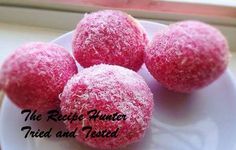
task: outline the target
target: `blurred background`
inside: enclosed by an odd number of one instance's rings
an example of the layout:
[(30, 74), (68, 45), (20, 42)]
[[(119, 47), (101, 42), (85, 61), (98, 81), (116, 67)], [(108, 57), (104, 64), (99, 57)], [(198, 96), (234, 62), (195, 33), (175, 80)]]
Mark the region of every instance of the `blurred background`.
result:
[(23, 43), (31, 41), (50, 41), (65, 33), (74, 29), (76, 25), (85, 13), (103, 9), (119, 9), (127, 12), (138, 19), (147, 20), (167, 24), (177, 21), (189, 19), (200, 20), (211, 24), (220, 29), (227, 38), (229, 42), (230, 48), (232, 55), (231, 61), (229, 66), (235, 76), (236, 74), (236, 0), (0, 0), (0, 65), (10, 52)]

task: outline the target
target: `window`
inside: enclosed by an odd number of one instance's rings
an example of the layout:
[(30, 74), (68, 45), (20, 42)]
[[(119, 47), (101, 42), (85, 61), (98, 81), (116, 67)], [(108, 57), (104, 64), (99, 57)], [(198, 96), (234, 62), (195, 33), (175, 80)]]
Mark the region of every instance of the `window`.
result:
[(187, 16), (191, 15), (195, 16), (206, 17), (215, 17), (231, 19), (236, 19), (236, 0), (2, 0), (1, 4), (5, 5), (16, 6), (32, 7), (36, 8), (53, 9), (67, 11), (79, 12), (83, 12), (95, 10), (105, 7), (114, 8), (124, 9), (131, 12), (135, 15), (141, 17), (147, 18), (147, 16), (150, 18), (156, 18), (158, 17), (157, 13), (161, 14), (165, 14), (167, 17), (167, 19), (172, 16), (169, 15), (175, 15), (174, 19), (177, 15), (181, 15), (185, 14)]

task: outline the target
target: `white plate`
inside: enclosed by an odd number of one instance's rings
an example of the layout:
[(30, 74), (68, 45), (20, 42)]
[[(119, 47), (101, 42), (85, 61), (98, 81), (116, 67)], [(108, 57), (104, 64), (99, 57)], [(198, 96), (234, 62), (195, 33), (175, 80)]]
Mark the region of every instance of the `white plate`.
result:
[[(139, 72), (146, 80), (149, 86), (152, 90), (155, 96), (155, 108), (154, 115), (152, 119), (152, 123), (144, 138), (138, 143), (129, 146), (122, 150), (236, 150), (236, 87), (235, 80), (228, 69), (219, 79), (209, 86), (201, 90), (188, 94), (180, 94), (169, 91), (159, 85), (150, 75), (144, 65)], [(20, 131), (21, 127), (28, 125), (38, 128), (45, 129), (50, 127), (57, 128), (65, 128), (60, 124), (52, 124), (40, 122), (40, 124), (36, 124), (35, 122), (24, 122), (24, 118), (20, 113), (21, 110), (11, 103), (7, 97), (5, 97), (2, 107), (1, 118), (1, 144), (3, 150), (85, 150), (89, 150), (91, 149), (80, 144), (73, 139), (59, 139), (53, 138), (47, 139), (43, 138), (43, 139), (30, 138), (24, 139), (24, 133)], [(166, 27), (163, 25), (145, 21), (141, 21), (141, 23), (147, 31), (150, 38), (152, 37), (155, 32)], [(71, 51), (71, 45), (72, 31), (60, 37), (53, 42), (62, 45)]]

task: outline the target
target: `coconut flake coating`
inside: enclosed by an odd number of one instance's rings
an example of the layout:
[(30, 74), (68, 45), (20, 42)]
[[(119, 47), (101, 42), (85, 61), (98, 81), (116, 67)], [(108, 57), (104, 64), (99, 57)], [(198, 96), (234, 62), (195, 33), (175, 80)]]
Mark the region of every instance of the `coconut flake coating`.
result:
[(140, 68), (143, 63), (144, 51), (147, 44), (148, 40), (143, 28), (138, 24), (134, 18), (125, 13), (120, 11), (110, 10), (106, 10), (104, 11), (100, 11), (86, 15), (78, 24), (74, 34), (72, 47), (74, 56), (79, 63), (84, 67), (88, 67), (93, 65), (102, 63), (122, 66), (136, 71)]
[(37, 110), (41, 112), (45, 112), (50, 109), (54, 109), (59, 107), (60, 102), (58, 96), (63, 90), (66, 83), (73, 75), (77, 73), (77, 68), (72, 56), (62, 47), (58, 45), (54, 44), (50, 44), (41, 42), (33, 42), (21, 46), (14, 51), (5, 61), (1, 69), (0, 75), (1, 83), (3, 89), (11, 100), (18, 106), (24, 109), (28, 109)]
[(146, 55), (145, 62), (147, 67), (150, 72), (154, 77), (158, 81), (164, 86), (171, 90), (182, 92), (190, 92), (197, 89), (207, 86), (215, 80), (224, 72), (227, 67), (228, 62), (229, 58), (229, 51), (228, 44), (224, 36), (220, 32), (220, 31), (213, 27), (204, 23), (196, 21), (183, 21), (170, 25), (167, 29), (162, 32), (158, 33), (154, 38), (148, 47), (146, 51)]
[[(119, 66), (102, 64), (100, 65), (95, 65), (83, 70), (79, 73), (70, 79), (65, 87), (63, 92), (60, 97), (61, 101), (61, 111), (63, 115), (72, 113), (85, 114), (85, 120), (71, 123), (67, 121), (65, 123), (69, 131), (73, 131), (78, 126), (77, 136), (76, 139), (92, 147), (102, 149), (113, 149), (126, 146), (127, 145), (137, 141), (144, 136), (145, 131), (149, 125), (152, 113), (153, 105), (153, 96), (149, 88), (141, 76), (140, 76), (135, 72)], [(87, 112), (87, 111), (94, 109), (100, 110), (102, 114), (112, 114), (116, 112), (123, 114), (127, 116), (125, 121), (92, 121), (88, 119)], [(80, 130), (85, 126), (91, 126), (97, 131), (106, 129), (115, 131), (114, 130), (119, 127), (118, 137), (114, 138), (85, 138), (87, 132)]]

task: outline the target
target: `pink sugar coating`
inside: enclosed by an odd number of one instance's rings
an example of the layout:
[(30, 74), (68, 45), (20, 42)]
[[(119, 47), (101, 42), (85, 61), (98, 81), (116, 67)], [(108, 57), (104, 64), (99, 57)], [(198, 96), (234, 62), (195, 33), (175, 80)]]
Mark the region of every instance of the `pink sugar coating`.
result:
[(146, 55), (145, 62), (147, 67), (150, 72), (154, 77), (158, 81), (164, 86), (171, 90), (182, 92), (190, 92), (197, 89), (207, 86), (215, 80), (224, 72), (227, 67), (228, 62), (229, 58), (229, 51), (228, 44), (224, 36), (220, 32), (220, 31), (213, 27), (204, 23), (197, 21), (183, 21), (171, 25), (165, 30), (157, 34), (149, 45), (146, 51)]
[[(90, 121), (87, 119), (81, 122), (65, 122), (68, 130), (73, 131), (77, 126), (79, 130), (76, 139), (92, 147), (102, 149), (113, 149), (126, 146), (127, 145), (137, 141), (143, 137), (145, 131), (149, 125), (152, 114), (153, 104), (153, 96), (149, 88), (141, 76), (140, 76), (135, 72), (119, 66), (100, 64), (83, 70), (69, 80), (63, 92), (60, 96), (61, 102), (61, 111), (63, 115), (73, 113), (84, 114), (86, 117), (87, 111), (94, 109), (100, 110), (104, 114), (111, 114), (118, 112), (127, 115), (127, 121), (117, 121), (113, 122), (109, 121)], [(89, 125), (98, 131), (106, 129), (114, 131), (116, 128), (120, 127), (117, 138), (85, 138), (86, 132), (81, 130), (81, 128)]]
[(1, 83), (3, 89), (11, 100), (20, 108), (35, 109), (41, 112), (45, 112), (50, 109), (54, 109), (58, 107), (60, 102), (58, 96), (63, 90), (65, 84), (73, 75), (77, 73), (77, 68), (75, 62), (73, 58), (64, 48), (60, 46), (55, 44), (51, 44), (40, 42), (33, 42), (21, 46), (15, 50), (13, 54), (8, 57), (5, 61), (1, 69), (0, 75)]
[(125, 13), (120, 11), (110, 10), (106, 10), (104, 11), (99, 11), (94, 13), (88, 14), (78, 23), (76, 30), (74, 34), (72, 47), (74, 56), (79, 63), (84, 67), (88, 67), (95, 64), (99, 64), (103, 63), (108, 64), (119, 65), (136, 71), (140, 68), (143, 63), (144, 50), (147, 44), (148, 40), (143, 28), (141, 26), (134, 18)]

